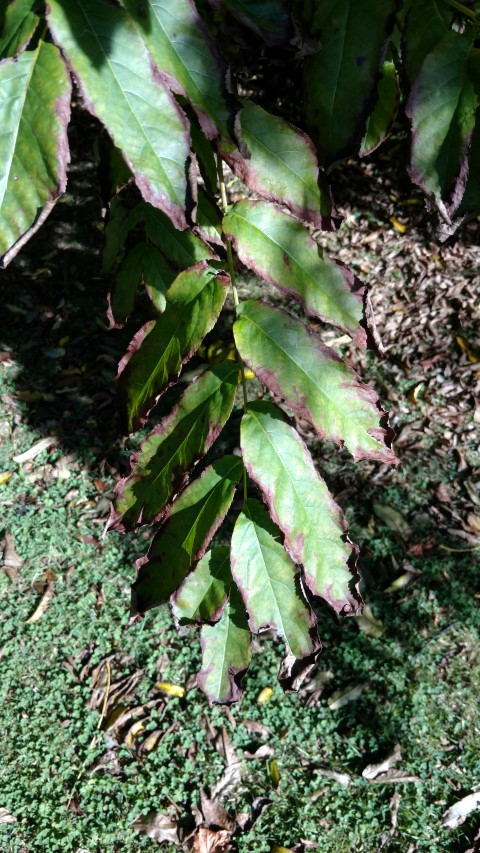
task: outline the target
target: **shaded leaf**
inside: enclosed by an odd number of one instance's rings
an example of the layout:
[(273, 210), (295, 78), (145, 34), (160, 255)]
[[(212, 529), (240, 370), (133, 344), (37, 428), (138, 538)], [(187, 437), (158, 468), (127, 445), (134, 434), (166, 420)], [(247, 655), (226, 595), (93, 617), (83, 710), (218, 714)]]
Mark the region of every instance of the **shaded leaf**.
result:
[(398, 78), (394, 62), (389, 60), (383, 63), (382, 72), (377, 88), (377, 101), (367, 121), (365, 133), (360, 146), (360, 156), (367, 156), (378, 148), (388, 135), (392, 127), (396, 117), (400, 101), (400, 90)]
[(234, 326), (235, 341), (242, 358), (271, 392), (284, 398), (293, 410), (312, 423), (321, 438), (328, 439), (348, 448), (356, 461), (365, 458), (376, 459), (385, 462), (396, 462), (396, 457), (386, 444), (390, 440), (386, 430), (379, 426), (383, 414), (375, 391), (361, 383), (354, 371), (323, 343), (300, 321), (285, 312), (256, 301), (245, 301), (237, 309), (238, 318)]
[(356, 615), (355, 619), (360, 630), (368, 636), (375, 638), (379, 638), (384, 634), (386, 629), (381, 621), (375, 618), (369, 605), (365, 605), (363, 609), (363, 613)]
[(166, 602), (178, 588), (188, 573), (203, 555), (210, 541), (228, 510), (233, 498), (236, 484), (242, 475), (243, 466), (239, 457), (225, 456), (208, 467), (200, 478), (190, 483), (174, 504), (169, 515), (155, 536), (146, 556), (137, 561), (138, 577), (132, 587), (132, 616), (138, 614)]
[(352, 701), (357, 701), (368, 684), (368, 682), (364, 681), (349, 684), (345, 687), (339, 689), (334, 692), (328, 700), (328, 705), (331, 710), (336, 710), (341, 708)]
[(151, 523), (164, 513), (173, 495), (179, 492), (187, 482), (189, 469), (203, 456), (216, 439), (231, 412), (237, 387), (238, 369), (236, 362), (225, 361), (212, 366), (188, 387), (170, 414), (157, 424), (131, 459), (132, 472), (129, 477), (119, 482), (115, 491), (115, 508), (111, 516), (110, 525), (122, 530), (132, 528), (141, 523)]
[(180, 270), (185, 269), (207, 258), (218, 259), (216, 251), (190, 229), (186, 231), (178, 231), (167, 216), (157, 209), (149, 205), (144, 205), (143, 209), (147, 238)]
[(216, 622), (220, 619), (229, 594), (232, 581), (230, 566), (230, 549), (226, 546), (218, 546), (207, 552), (194, 569), (187, 577), (173, 597), (172, 602), (172, 609), (175, 617), (182, 624), (196, 622)]
[[(250, 663), (250, 637), (244, 605), (237, 590), (233, 586), (228, 604), (224, 608), (221, 619), (213, 626), (204, 625), (201, 630), (202, 666), (197, 676), (198, 685), (212, 702), (223, 703), (231, 703), (237, 701), (242, 695), (241, 680)], [(237, 784), (239, 780), (239, 767), (232, 770), (216, 794), (233, 784)], [(216, 795), (212, 789), (212, 797)]]
[(320, 184), (319, 167), (313, 143), (307, 135), (279, 117), (272, 114), (250, 101), (243, 101), (242, 109), (237, 120), (239, 127), (237, 133), (248, 150), (248, 157), (243, 157), (236, 148), (223, 144), (222, 154), (234, 172), (250, 189), (271, 200), (284, 203), (298, 218), (311, 221), (317, 228), (330, 228), (331, 202), (329, 191)]
[(472, 48), (472, 36), (449, 31), (425, 60), (412, 88), (406, 111), (412, 123), (412, 152), (409, 173), (412, 180), (433, 198), (443, 218), (448, 222), (460, 203), (463, 195), (468, 171), (467, 164), (468, 151), (475, 120), (475, 112), (478, 101), (473, 82), (468, 73), (470, 55)]
[(58, 0), (51, 0), (48, 5), (48, 22), (55, 41), (60, 45), (70, 64), (87, 109), (104, 124), (113, 140), (120, 149), (145, 200), (162, 209), (180, 230), (187, 228), (185, 210), (187, 194), (186, 164), (189, 153), (189, 137), (188, 124), (173, 98), (152, 67), (151, 59), (130, 18), (123, 9), (104, 0), (69, 0), (68, 9)]
[(137, 24), (139, 32), (169, 88), (176, 94), (184, 95), (191, 103), (197, 114), (203, 131), (209, 140), (221, 133), (228, 137), (230, 133), (229, 126), (233, 124), (234, 99), (227, 91), (224, 83), (227, 71), (226, 67), (221, 59), (215, 42), (199, 15), (193, 2), (187, 0), (123, 0)]
[(308, 314), (319, 317), (347, 332), (359, 344), (365, 347), (367, 340), (365, 329), (360, 324), (364, 317), (363, 305), (367, 289), (344, 264), (333, 262), (324, 256), (321, 249), (304, 226), (275, 205), (263, 202), (244, 201), (234, 205), (224, 220), (224, 230), (227, 237), (232, 239), (241, 261), (258, 275), (298, 300)]
[(37, 4), (36, 0), (14, 0), (9, 3), (5, 0), (5, 9), (2, 30), (0, 34), (0, 59), (17, 56), (20, 52), (26, 48), (38, 24), (39, 19), (38, 15), (34, 11)]
[(409, 83), (412, 84), (424, 61), (449, 30), (449, 20), (452, 10), (440, 0), (407, 0), (405, 7), (406, 14), (404, 31), (402, 41), (403, 64)]
[(117, 379), (117, 388), (120, 414), (125, 434), (134, 431), (144, 422), (149, 411), (162, 392), (177, 378), (184, 363), (189, 360), (205, 336), (214, 324), (225, 300), (228, 277), (210, 267), (204, 262), (181, 273), (173, 283), (167, 293), (168, 302), (165, 310), (158, 320), (146, 324), (134, 337), (125, 356), (120, 363)]
[(248, 615), (248, 623), (252, 633), (258, 633), (267, 628), (273, 628), (285, 641), (292, 654), (298, 659), (312, 656), (321, 649), (316, 630), (316, 620), (302, 597), (296, 566), (285, 551), (279, 540), (279, 533), (263, 506), (257, 501), (249, 499), (237, 519), (231, 541), (231, 561), (232, 575), (242, 596)]
[(0, 64), (0, 93), (2, 133), (0, 137), (0, 264), (6, 266), (30, 237), (43, 223), (66, 186), (66, 170), (69, 154), (66, 130), (70, 115), (71, 83), (57, 47), (41, 42), (36, 50), (23, 52), (17, 59), (5, 59)]
[(128, 253), (117, 272), (109, 298), (108, 316), (111, 328), (123, 325), (134, 308), (136, 294), (139, 283), (144, 281), (148, 293), (156, 309), (161, 313), (165, 308), (166, 302), (165, 293), (175, 278), (175, 274), (162, 255), (155, 247), (142, 242), (136, 244), (132, 250)]
[(402, 512), (388, 505), (382, 504), (378, 502), (373, 502), (373, 510), (376, 516), (382, 520), (387, 526), (391, 530), (398, 534), (405, 541), (409, 539), (411, 535), (411, 529), (406, 518)]
[(386, 0), (380, 4), (375, 0), (328, 0), (319, 4), (312, 4), (314, 10), (309, 35), (319, 38), (321, 48), (316, 54), (306, 57), (305, 64), (306, 119), (314, 134), (323, 162), (328, 166), (337, 160), (355, 152), (365, 132), (366, 120), (375, 102), (377, 84), (383, 61), (386, 43), (394, 23), (396, 0)]
[(259, 401), (250, 404), (242, 419), (241, 430), (241, 444), (245, 466), (250, 476), (257, 484), (275, 522), (285, 535), (285, 547), (295, 563), (303, 563), (306, 583), (313, 594), (321, 596), (338, 612), (346, 613), (357, 610), (361, 600), (353, 585), (357, 578), (353, 568), (356, 552), (346, 538), (347, 525), (342, 512), (333, 499), (326, 485), (317, 472), (308, 449), (296, 431), (286, 423), (282, 412), (271, 403)]
[(260, 3), (256, 0), (209, 0), (216, 9), (228, 10), (241, 23), (245, 25), (258, 35), (270, 46), (280, 45), (285, 43), (288, 39), (289, 33), (289, 17), (285, 0), (264, 0)]

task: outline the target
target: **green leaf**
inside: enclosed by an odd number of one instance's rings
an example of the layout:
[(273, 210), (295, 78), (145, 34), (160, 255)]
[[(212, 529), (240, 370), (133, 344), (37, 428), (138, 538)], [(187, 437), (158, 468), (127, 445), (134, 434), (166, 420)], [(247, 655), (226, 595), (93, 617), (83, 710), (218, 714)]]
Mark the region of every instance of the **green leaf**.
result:
[(360, 382), (357, 374), (301, 322), (285, 312), (255, 301), (247, 301), (240, 304), (234, 330), (235, 341), (242, 358), (273, 394), (283, 397), (292, 409), (311, 423), (321, 437), (346, 446), (356, 461), (365, 458), (388, 462), (396, 462), (395, 454), (385, 445), (386, 431), (379, 426), (383, 414), (374, 391)]
[(434, 198), (438, 208), (444, 219), (448, 222), (459, 205), (464, 192), (467, 173), (466, 165), (478, 101), (473, 82), (469, 74), (469, 64), (472, 48), (472, 36), (451, 31), (447, 33), (424, 61), (411, 93), (406, 110), (412, 124), (412, 152), (409, 173), (413, 181)]
[(207, 552), (194, 569), (187, 577), (173, 597), (172, 604), (173, 614), (180, 624), (185, 624), (199, 622), (216, 622), (220, 619), (227, 600), (232, 582), (230, 567), (230, 549), (226, 546), (218, 546)]
[(213, 248), (191, 230), (183, 231), (178, 231), (167, 216), (150, 205), (145, 205), (144, 213), (147, 236), (180, 271), (192, 266), (205, 259), (219, 259)]
[(360, 345), (366, 346), (367, 340), (365, 329), (359, 325), (363, 318), (363, 303), (365, 296), (365, 288), (343, 264), (333, 262), (324, 256), (321, 249), (303, 225), (276, 206), (266, 202), (244, 201), (234, 205), (224, 220), (224, 229), (226, 236), (233, 240), (241, 261), (258, 275), (298, 300), (307, 313), (321, 318), (343, 329)]
[(138, 285), (143, 281), (150, 299), (159, 313), (164, 311), (166, 304), (166, 293), (175, 278), (175, 273), (158, 250), (153, 246), (143, 243), (137, 243), (127, 255), (117, 272), (109, 298), (108, 314), (111, 328), (123, 325), (133, 309)]
[(151, 59), (131, 20), (124, 10), (104, 0), (69, 0), (67, 6), (58, 0), (51, 0), (47, 17), (54, 38), (68, 59), (86, 107), (104, 124), (115, 143), (121, 150), (144, 199), (164, 211), (179, 229), (187, 229), (185, 210), (187, 194), (186, 166), (190, 145), (188, 124), (169, 91), (153, 71)]
[(167, 292), (167, 307), (158, 320), (145, 324), (134, 337), (119, 367), (117, 391), (120, 415), (126, 434), (136, 429), (144, 422), (149, 411), (162, 392), (176, 380), (184, 363), (189, 360), (214, 324), (225, 300), (228, 276), (209, 267), (205, 261), (179, 274)]
[(405, 25), (402, 40), (403, 65), (408, 81), (412, 84), (426, 58), (446, 34), (449, 30), (449, 18), (451, 18), (452, 10), (443, 0), (408, 0), (404, 7), (405, 15)]
[(248, 27), (265, 41), (267, 45), (272, 46), (285, 44), (290, 37), (289, 17), (285, 0), (264, 0), (260, 3), (256, 0), (213, 0), (213, 5), (221, 10), (230, 12), (238, 21)]
[(107, 223), (105, 227), (105, 241), (103, 253), (103, 269), (104, 273), (110, 272), (114, 265), (120, 252), (124, 250), (124, 244), (130, 232), (145, 220), (145, 208), (148, 206), (143, 202), (136, 204), (131, 210), (124, 206), (120, 195), (116, 195), (112, 199), (109, 206)]
[(223, 145), (222, 154), (236, 175), (252, 190), (269, 199), (285, 204), (291, 212), (301, 219), (310, 221), (318, 228), (328, 229), (331, 225), (331, 198), (328, 190), (319, 185), (319, 168), (314, 146), (308, 136), (278, 116), (274, 116), (250, 101), (242, 101), (243, 106), (239, 118), (240, 127), (239, 133), (248, 150), (248, 157), (244, 158), (233, 146)]
[(210, 541), (227, 512), (232, 501), (236, 485), (242, 475), (243, 467), (241, 459), (234, 456), (225, 456), (208, 467), (200, 478), (191, 483), (175, 502), (167, 518), (154, 538), (147, 556), (137, 561), (138, 577), (132, 587), (132, 616), (167, 602), (178, 588), (188, 573), (203, 555)]
[(248, 615), (249, 628), (254, 634), (270, 627), (285, 640), (290, 651), (296, 659), (309, 657), (321, 648), (316, 631), (316, 621), (312, 611), (308, 608), (301, 594), (297, 569), (279, 541), (279, 533), (263, 506), (257, 501), (249, 499), (237, 519), (231, 541), (231, 568), (233, 578), (242, 596)]
[(186, 390), (173, 410), (152, 431), (143, 442), (140, 449), (131, 459), (132, 474), (119, 483), (115, 491), (115, 509), (111, 517), (111, 525), (119, 529), (130, 529), (141, 523), (151, 523), (163, 515), (173, 495), (181, 490), (188, 480), (188, 471), (207, 451), (216, 439), (231, 413), (238, 381), (238, 365), (231, 361), (226, 361), (211, 366)]
[(392, 60), (388, 60), (383, 63), (382, 75), (378, 83), (377, 91), (378, 99), (372, 112), (367, 121), (365, 134), (362, 141), (359, 154), (363, 157), (369, 155), (381, 145), (390, 132), (396, 117), (400, 100), (400, 91), (395, 64)]
[(216, 44), (199, 15), (193, 3), (187, 0), (124, 0), (124, 4), (132, 15), (143, 39), (168, 86), (174, 92), (185, 96), (196, 110), (202, 129), (209, 139), (216, 137), (220, 132), (226, 136), (230, 136), (229, 123), (233, 124), (233, 110), (234, 100), (225, 88), (226, 67), (220, 57)]
[(212, 626), (203, 626), (200, 634), (202, 650), (202, 667), (197, 677), (198, 685), (211, 701), (219, 703), (231, 703), (239, 700), (242, 694), (241, 680), (250, 663), (250, 635), (244, 606), (237, 590), (233, 587), (230, 595), (230, 599), (219, 622)]
[(328, 166), (338, 160), (356, 152), (365, 131), (366, 120), (375, 102), (377, 83), (382, 64), (386, 42), (394, 24), (395, 0), (326, 0), (318, 4), (313, 4), (314, 12), (309, 35), (318, 37), (321, 46), (319, 52), (312, 56), (307, 56), (304, 64), (305, 78), (306, 119), (314, 134), (324, 164)]
[(0, 59), (17, 56), (22, 51), (26, 48), (37, 27), (39, 19), (38, 15), (34, 11), (37, 5), (36, 0), (15, 0), (7, 4), (7, 0), (3, 0), (6, 6), (0, 34)]
[(347, 525), (342, 512), (335, 502), (326, 485), (317, 472), (308, 449), (296, 431), (286, 423), (282, 412), (271, 403), (259, 401), (250, 404), (242, 419), (241, 430), (241, 444), (244, 462), (250, 476), (258, 486), (274, 520), (285, 536), (285, 547), (294, 562), (303, 564), (306, 584), (314, 595), (323, 597), (336, 611), (344, 614), (357, 610), (361, 600), (353, 585), (358, 578), (354, 570), (356, 551), (346, 537)]
[(69, 155), (66, 130), (70, 115), (71, 84), (58, 50), (55, 46), (41, 42), (35, 51), (24, 51), (17, 59), (5, 59), (0, 64), (1, 133), (0, 138), (0, 264), (6, 266), (47, 217), (66, 185), (66, 171)]
[(222, 216), (216, 204), (206, 192), (203, 187), (198, 186), (198, 201), (196, 215), (196, 220), (199, 232), (207, 239), (216, 244), (223, 245), (222, 234)]

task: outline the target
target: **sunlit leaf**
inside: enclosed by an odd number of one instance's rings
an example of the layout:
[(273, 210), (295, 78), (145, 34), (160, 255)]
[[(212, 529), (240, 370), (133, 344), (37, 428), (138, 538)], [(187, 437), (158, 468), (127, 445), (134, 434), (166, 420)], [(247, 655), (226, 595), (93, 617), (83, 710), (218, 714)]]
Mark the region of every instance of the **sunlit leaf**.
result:
[(58, 50), (55, 46), (41, 42), (35, 51), (25, 51), (16, 59), (6, 59), (0, 62), (0, 112), (2, 132), (0, 138), (0, 264), (6, 266), (47, 217), (66, 185), (66, 169), (69, 157), (66, 129), (70, 115), (71, 84)]
[(275, 205), (264, 202), (243, 201), (234, 205), (224, 219), (224, 229), (227, 236), (233, 240), (237, 252), (242, 262), (264, 279), (298, 300), (309, 314), (319, 317), (343, 329), (359, 344), (365, 346), (367, 338), (365, 330), (359, 323), (364, 319), (363, 303), (365, 296), (365, 287), (344, 265), (328, 259), (303, 225)]
[(185, 271), (178, 276), (167, 292), (168, 302), (165, 310), (158, 320), (147, 323), (135, 336), (126, 355), (120, 364), (117, 389), (120, 413), (125, 431), (130, 433), (144, 422), (149, 411), (158, 397), (179, 375), (182, 365), (192, 356), (204, 337), (214, 324), (225, 300), (228, 277), (211, 268), (204, 262)]
[(5, 7), (4, 18), (1, 22), (0, 43), (0, 59), (17, 56), (20, 52), (26, 48), (38, 25), (39, 18), (35, 11), (38, 4), (35, 0), (14, 0), (10, 2), (4, 1)]
[(312, 423), (320, 436), (346, 446), (356, 460), (364, 458), (377, 459), (384, 462), (395, 462), (395, 456), (385, 443), (387, 437), (380, 425), (382, 414), (376, 393), (370, 388), (362, 384), (352, 369), (327, 347), (300, 321), (283, 311), (255, 301), (244, 301), (239, 307), (237, 320), (234, 326), (235, 341), (242, 358), (271, 392), (285, 399), (293, 410)]
[(187, 577), (173, 597), (172, 602), (173, 613), (181, 624), (196, 622), (217, 622), (221, 617), (232, 583), (230, 567), (230, 549), (226, 546), (218, 546), (207, 552), (194, 569)]
[(190, 483), (174, 504), (169, 515), (155, 536), (147, 555), (138, 561), (138, 577), (132, 587), (132, 615), (142, 613), (167, 601), (178, 588), (188, 573), (203, 555), (211, 539), (228, 510), (233, 498), (235, 487), (242, 475), (243, 466), (241, 460), (234, 456), (225, 456), (208, 467), (200, 478)]
[(308, 449), (296, 431), (286, 423), (281, 411), (271, 403), (259, 401), (250, 404), (242, 419), (241, 432), (241, 443), (244, 461), (250, 476), (257, 484), (274, 520), (285, 536), (285, 546), (295, 563), (303, 563), (306, 582), (312, 593), (326, 599), (336, 611), (345, 613), (355, 611), (361, 600), (354, 587), (356, 577), (353, 567), (356, 553), (346, 538), (347, 525), (342, 512), (335, 503), (325, 483), (316, 471)]
[(115, 493), (115, 511), (111, 520), (112, 525), (120, 529), (130, 529), (141, 523), (150, 523), (160, 517), (165, 511), (171, 498), (182, 489), (188, 480), (188, 473), (194, 463), (203, 456), (215, 440), (231, 412), (237, 386), (238, 368), (236, 362), (224, 361), (209, 368), (186, 390), (173, 410), (149, 434), (131, 460), (132, 474), (117, 485)]
[(241, 680), (250, 663), (250, 637), (244, 605), (237, 590), (233, 586), (229, 601), (223, 611), (221, 619), (213, 626), (203, 625), (201, 632), (202, 658), (202, 666), (197, 678), (198, 685), (212, 702), (231, 703), (237, 701), (242, 695)]
[(123, 155), (145, 200), (162, 209), (180, 230), (187, 228), (185, 209), (187, 197), (186, 162), (189, 155), (189, 138), (188, 123), (165, 86), (153, 70), (151, 59), (130, 18), (122, 8), (104, 0), (69, 0), (67, 5), (57, 0), (48, 3), (48, 20), (54, 39), (61, 47), (72, 69), (86, 106), (104, 125)]

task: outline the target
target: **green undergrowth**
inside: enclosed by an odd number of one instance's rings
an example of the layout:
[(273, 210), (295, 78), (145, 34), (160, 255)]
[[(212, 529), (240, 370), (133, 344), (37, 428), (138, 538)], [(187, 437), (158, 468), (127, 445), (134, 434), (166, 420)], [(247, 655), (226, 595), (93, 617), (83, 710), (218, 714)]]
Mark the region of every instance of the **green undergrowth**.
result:
[[(456, 830), (441, 828), (442, 813), (480, 783), (478, 588), (475, 554), (442, 551), (442, 542), (410, 496), (415, 486), (404, 469), (400, 486), (371, 487), (346, 501), (353, 535), (362, 546), (360, 564), (366, 585), (364, 596), (385, 631), (379, 638), (362, 632), (353, 619), (338, 621), (326, 608), (318, 610), (323, 649), (317, 668), (297, 695), (282, 695), (276, 680), (282, 647), (265, 638), (260, 641), (246, 680), (246, 698), (230, 712), (209, 705), (192, 681), (201, 661), (196, 636), (178, 637), (166, 608), (149, 613), (141, 623), (128, 628), (129, 586), (134, 576), (133, 561), (146, 547), (145, 539), (102, 534), (113, 482), (101, 453), (86, 445), (66, 458), (61, 442), (25, 465), (12, 460), (44, 435), (28, 422), (29, 403), (15, 399), (16, 367), (3, 366), (0, 472), (11, 471), (12, 477), (0, 487), (2, 534), (8, 531), (23, 562), (14, 585), (3, 571), (0, 575), (1, 716), (0, 804), (17, 822), (0, 824), (1, 853), (28, 851), (108, 853), (157, 849), (159, 844), (137, 834), (131, 825), (137, 816), (152, 809), (177, 814), (188, 825), (202, 789), (214, 786), (226, 768), (210, 734), (225, 727), (240, 758), (265, 742), (273, 749), (281, 779), (274, 787), (266, 758), (244, 760), (242, 782), (231, 790), (224, 803), (232, 814), (250, 813), (258, 796), (270, 801), (249, 830), (238, 830), (233, 840), (239, 853), (268, 853), (275, 844), (289, 848), (304, 841), (316, 842), (319, 851), (408, 851), (465, 851), (478, 829), (478, 811)], [(141, 673), (133, 693), (122, 701), (135, 708), (157, 699), (147, 711), (144, 731), (129, 742), (98, 729), (101, 701), (92, 706), (92, 673), (110, 656), (113, 680), (126, 673)], [(374, 783), (361, 776), (365, 766), (387, 756), (398, 742), (402, 757), (395, 767), (415, 781)], [(412, 534), (408, 543), (371, 512), (376, 500), (403, 513)], [(53, 579), (53, 595), (40, 620), (27, 624), (41, 597), (41, 578)], [(336, 690), (357, 685), (362, 688), (358, 697), (333, 711), (327, 702)], [(414, 570), (413, 583), (390, 594), (385, 591), (406, 560)], [(187, 688), (185, 698), (163, 697), (156, 685), (159, 679)], [(137, 747), (150, 732), (159, 728), (163, 734), (153, 751), (142, 754)], [(273, 696), (263, 706), (256, 701), (264, 687), (273, 687)], [(253, 733), (249, 720), (268, 726), (261, 737)], [(411, 542), (425, 544), (413, 554), (405, 554)], [(344, 775), (344, 784), (321, 771)], [(331, 460), (325, 475), (336, 476)], [(399, 811), (392, 826), (392, 802)]]

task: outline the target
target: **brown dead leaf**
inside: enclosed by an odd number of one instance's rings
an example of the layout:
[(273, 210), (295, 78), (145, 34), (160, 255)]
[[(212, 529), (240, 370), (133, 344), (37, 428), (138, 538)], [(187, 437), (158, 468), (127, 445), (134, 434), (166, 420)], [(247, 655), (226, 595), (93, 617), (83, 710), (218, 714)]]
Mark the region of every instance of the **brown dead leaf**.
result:
[(211, 828), (225, 830), (232, 834), (234, 830), (236, 822), (219, 802), (208, 797), (202, 788), (200, 792), (201, 809), (203, 816), (203, 822), (207, 828)]
[(362, 776), (367, 779), (372, 780), (376, 778), (380, 774), (389, 771), (395, 763), (402, 760), (400, 745), (397, 743), (391, 753), (379, 763), (373, 763), (366, 766), (362, 772)]
[(420, 782), (422, 781), (418, 776), (399, 770), (392, 769), (384, 773), (381, 773), (371, 780), (372, 783), (385, 784)]
[(0, 808), (0, 824), (11, 824), (17, 822), (17, 818), (10, 813), (4, 808)]
[(480, 535), (480, 516), (473, 513), (469, 513), (467, 517), (467, 524), (470, 529), (475, 533)]
[(32, 460), (41, 453), (53, 445), (58, 444), (58, 438), (55, 436), (47, 436), (34, 444), (26, 451), (13, 457), (13, 461), (19, 465)]
[(437, 488), (435, 493), (438, 500), (443, 503), (450, 503), (452, 500), (452, 493), (450, 488), (444, 483), (440, 483)]
[(363, 691), (368, 684), (367, 680), (362, 682), (357, 682), (349, 684), (346, 686), (335, 691), (328, 700), (328, 705), (331, 710), (336, 710), (342, 707), (348, 703), (359, 699)]
[(225, 830), (215, 831), (206, 827), (200, 826), (195, 833), (193, 841), (193, 853), (224, 853), (232, 849), (231, 840), (231, 834)]
[(225, 771), (220, 778), (211, 789), (211, 798), (215, 800), (224, 796), (230, 791), (240, 785), (242, 780), (242, 771), (241, 762), (236, 752), (231, 739), (225, 727), (223, 725), (221, 730), (215, 741), (215, 746), (220, 755), (224, 757), (227, 766)]
[(463, 798), (451, 806), (442, 816), (442, 827), (452, 829), (456, 828), (462, 824), (470, 813), (480, 807), (480, 790)]
[(19, 556), (15, 549), (13, 535), (7, 531), (5, 533), (5, 541), (3, 553), (3, 567), (12, 584), (17, 584), (18, 572), (21, 568), (23, 564), (23, 560)]
[(30, 624), (38, 622), (42, 617), (46, 611), (53, 597), (54, 591), (54, 583), (48, 583), (44, 592), (37, 606), (31, 616), (26, 620), (25, 624)]
[(136, 818), (132, 825), (137, 832), (159, 842), (167, 841), (179, 846), (180, 841), (178, 833), (177, 819), (151, 809), (146, 815), (141, 815)]

